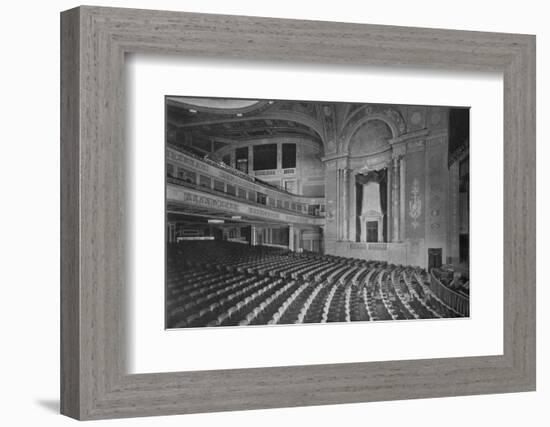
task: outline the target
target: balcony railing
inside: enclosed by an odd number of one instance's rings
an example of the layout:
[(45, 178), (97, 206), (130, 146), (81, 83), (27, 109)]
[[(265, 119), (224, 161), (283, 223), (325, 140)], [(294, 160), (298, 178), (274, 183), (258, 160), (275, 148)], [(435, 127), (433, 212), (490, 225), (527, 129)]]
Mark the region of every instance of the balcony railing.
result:
[(189, 180), (185, 180), (170, 176), (167, 176), (167, 183), (191, 188), (209, 193), (218, 196), (222, 196), (236, 201), (274, 210), (275, 211), (280, 211), (285, 213), (289, 213), (301, 215), (307, 217), (321, 218), (321, 215), (312, 215), (303, 211), (288, 209), (281, 207), (275, 207), (271, 204), (259, 203), (259, 202), (229, 194), (225, 192), (213, 189), (207, 186), (198, 184)]
[(254, 172), (256, 176), (263, 176), (272, 175), (276, 175), (276, 170), (272, 170), (274, 169), (270, 170), (259, 170)]
[(469, 317), (469, 298), (466, 296), (458, 293), (449, 288), (443, 284), (441, 282), (434, 273), (433, 268), (430, 272), (430, 288), (437, 296), (440, 299), (451, 308), (465, 317)]
[[(290, 192), (281, 186), (276, 184), (268, 183), (245, 173), (228, 165), (223, 162), (214, 161), (206, 156), (200, 156), (195, 153), (195, 151), (184, 146), (167, 143), (167, 147), (213, 166), (239, 177), (249, 181), (284, 193), (292, 196), (296, 196), (296, 194)], [(276, 171), (267, 170), (265, 171), (256, 171), (255, 175), (274, 175)]]

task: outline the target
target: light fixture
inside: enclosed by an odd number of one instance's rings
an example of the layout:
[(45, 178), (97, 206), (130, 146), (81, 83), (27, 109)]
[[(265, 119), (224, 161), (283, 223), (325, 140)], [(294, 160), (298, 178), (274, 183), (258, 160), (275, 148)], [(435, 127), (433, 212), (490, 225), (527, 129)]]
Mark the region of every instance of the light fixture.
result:
[(224, 222), (224, 220), (220, 219), (208, 219), (208, 223), (213, 224), (223, 224)]

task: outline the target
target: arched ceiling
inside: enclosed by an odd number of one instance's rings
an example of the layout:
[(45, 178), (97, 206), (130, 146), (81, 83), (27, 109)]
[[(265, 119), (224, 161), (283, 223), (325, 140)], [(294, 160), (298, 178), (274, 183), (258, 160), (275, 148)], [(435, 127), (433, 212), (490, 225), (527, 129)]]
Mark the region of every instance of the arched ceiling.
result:
[(309, 140), (319, 145), (321, 155), (330, 154), (337, 152), (347, 153), (351, 138), (365, 122), (374, 119), (381, 120), (388, 125), (394, 138), (406, 132), (406, 123), (399, 109), (407, 107), (375, 104), (305, 101), (209, 98), (174, 96), (166, 96), (166, 124), (167, 140), (171, 143), (197, 149), (197, 153), (202, 155), (211, 154), (235, 144), (247, 141), (280, 137), (295, 137)]
[(323, 140), (323, 129), (322, 124), (318, 117), (319, 113), (318, 103), (311, 102), (229, 99), (174, 97), (166, 97), (166, 116), (168, 139), (195, 146), (205, 152), (214, 152), (232, 143), (238, 143), (244, 141), (280, 137), (296, 137), (310, 140), (319, 144), (322, 152)]

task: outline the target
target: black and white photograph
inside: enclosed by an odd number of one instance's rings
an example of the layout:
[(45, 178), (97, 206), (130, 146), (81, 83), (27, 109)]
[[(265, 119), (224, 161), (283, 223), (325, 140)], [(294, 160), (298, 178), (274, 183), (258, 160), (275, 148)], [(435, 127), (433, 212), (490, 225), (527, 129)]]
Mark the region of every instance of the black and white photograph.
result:
[(166, 163), (166, 264), (165, 313), (167, 329), (205, 327), (428, 319), (469, 317), (469, 107), (460, 107), (278, 100), (211, 98), (170, 95), (165, 97)]

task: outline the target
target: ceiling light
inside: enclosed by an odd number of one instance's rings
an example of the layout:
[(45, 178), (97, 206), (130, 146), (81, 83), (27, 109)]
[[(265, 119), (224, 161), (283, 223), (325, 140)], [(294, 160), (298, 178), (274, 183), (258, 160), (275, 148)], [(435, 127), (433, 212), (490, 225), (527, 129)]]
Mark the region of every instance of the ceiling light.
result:
[(213, 224), (220, 224), (224, 223), (224, 220), (220, 219), (208, 219), (208, 223)]

